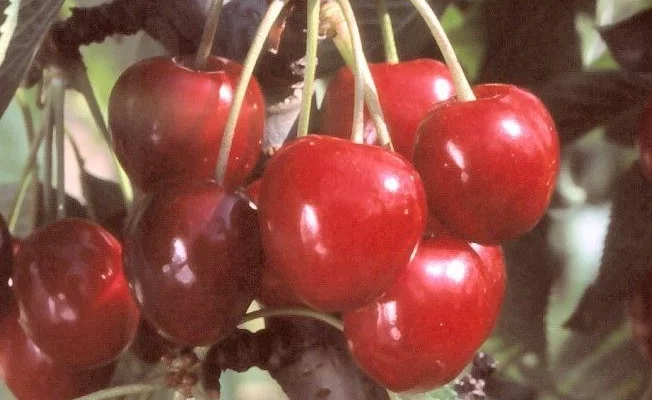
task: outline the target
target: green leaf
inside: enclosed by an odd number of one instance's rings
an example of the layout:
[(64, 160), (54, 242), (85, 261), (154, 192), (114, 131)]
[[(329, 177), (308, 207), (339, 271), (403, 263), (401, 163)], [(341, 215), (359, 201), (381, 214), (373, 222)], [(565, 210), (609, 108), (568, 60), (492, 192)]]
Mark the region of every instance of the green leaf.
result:
[(21, 0), (18, 15), (17, 24), (10, 41), (4, 57), (4, 61), (0, 66), (0, 115), (4, 113), (22, 79), (34, 57), (49, 28), (53, 22), (64, 0)]

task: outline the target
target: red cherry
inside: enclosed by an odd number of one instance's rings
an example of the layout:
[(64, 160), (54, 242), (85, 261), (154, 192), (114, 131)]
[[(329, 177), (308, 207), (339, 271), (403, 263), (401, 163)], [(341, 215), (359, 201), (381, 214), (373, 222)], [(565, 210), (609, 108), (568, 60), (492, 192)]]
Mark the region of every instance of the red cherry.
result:
[[(299, 307), (305, 305), (292, 291), (283, 278), (279, 275), (278, 271), (268, 266), (265, 261), (262, 273), (261, 286), (257, 299), (267, 307), (279, 308), (284, 307)], [(259, 202), (260, 186), (261, 180), (257, 179), (246, 187), (246, 192), (257, 206)]]
[(471, 242), (494, 244), (514, 238), (528, 231), (539, 221), (549, 204), (558, 174), (560, 153), (558, 137), (552, 118), (538, 98), (522, 89), (511, 85), (488, 84), (476, 86), (474, 90), (478, 100), (463, 103), (454, 99), (436, 105), (428, 114), (419, 128), (415, 149), (415, 164), (421, 175), (427, 192), (429, 208), (432, 214), (457, 235)]
[(255, 211), (243, 196), (228, 193), (215, 182), (181, 183), (169, 186), (152, 195), (148, 203), (141, 211), (127, 237), (125, 256), (125, 263), (132, 288), (146, 318), (167, 339), (184, 346), (211, 345), (235, 329), (259, 289), (262, 251)]
[(64, 364), (54, 361), (38, 348), (27, 336), (21, 328), (18, 322), (18, 312), (14, 309), (9, 315), (0, 322), (0, 376), (18, 400), (69, 400), (102, 389), (108, 385), (115, 368), (115, 364), (88, 370), (77, 370)]
[[(455, 93), (450, 72), (444, 63), (430, 59), (417, 59), (396, 64), (382, 63), (368, 65), (377, 88), (380, 102), (392, 139), (396, 151), (411, 160), (413, 156), (413, 151), (417, 128), (420, 122), (435, 103), (448, 99)], [(321, 130), (335, 136), (347, 139), (351, 136), (353, 114), (354, 78), (349, 67), (342, 67), (330, 82), (325, 95), (321, 112)], [(375, 144), (377, 139), (375, 127), (369, 115), (365, 111), (365, 144)]]
[(494, 323), (485, 276), (479, 256), (463, 241), (443, 236), (422, 241), (414, 258), (380, 299), (360, 309), (343, 315), (345, 332), (352, 354), (363, 370), (380, 383), (394, 392), (431, 390), (448, 382), (458, 375), (472, 359), (476, 351), (486, 338), (491, 327)]
[(329, 136), (310, 135), (284, 147), (269, 161), (261, 181), (259, 214), (266, 260), (269, 266), (277, 271), (295, 294), (308, 305), (324, 311), (342, 311), (358, 308), (382, 294), (409, 260), (425, 226), (426, 210), (423, 188), (417, 172), (403, 157), (379, 147), (359, 144)]
[[(475, 243), (469, 243), (471, 247), (481, 259), (486, 279), (488, 296), (491, 307), (490, 315), (492, 315), (491, 319), (497, 320), (500, 314), (501, 309), (505, 293), (506, 281), (506, 271), (503, 251), (500, 246), (486, 246)], [(490, 330), (494, 328), (491, 325)]]
[(639, 144), (641, 164), (641, 168), (644, 176), (650, 181), (652, 181), (652, 99), (644, 107), (639, 120), (639, 127), (638, 131), (639, 137)]
[(14, 277), (14, 289), (20, 312), (20, 323), (31, 338), (44, 352), (57, 361), (78, 367), (89, 368), (110, 363), (114, 360), (132, 343), (138, 325), (139, 312), (124, 276), (121, 257), (121, 245), (110, 233), (98, 225), (88, 221), (73, 219), (63, 219), (41, 228), (33, 233), (24, 240), (15, 260)]
[[(116, 154), (132, 181), (143, 190), (151, 190), (161, 182), (173, 180), (181, 181), (206, 179), (213, 177), (227, 116), (230, 109), (235, 87), (240, 78), (242, 67), (233, 61), (216, 57), (209, 58), (209, 69), (205, 71), (192, 70), (189, 66), (192, 60), (188, 57), (176, 59), (165, 57), (156, 57), (134, 64), (123, 73), (114, 86), (109, 102), (109, 122)], [(258, 83), (252, 79), (238, 121), (226, 174), (226, 185), (234, 187), (242, 183), (254, 167), (261, 152), (264, 123), (264, 102)]]

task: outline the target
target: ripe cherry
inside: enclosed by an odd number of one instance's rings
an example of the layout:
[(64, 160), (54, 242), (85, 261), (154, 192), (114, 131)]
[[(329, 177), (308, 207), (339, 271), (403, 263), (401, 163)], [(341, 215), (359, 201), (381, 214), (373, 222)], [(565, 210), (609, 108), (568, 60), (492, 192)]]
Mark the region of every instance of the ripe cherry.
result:
[(432, 109), (419, 127), (414, 160), (424, 182), (427, 194), (430, 212), (455, 234), (471, 242), (495, 244), (514, 238), (528, 231), (539, 221), (549, 204), (558, 174), (560, 153), (558, 137), (552, 118), (539, 99), (522, 89), (511, 85), (487, 84), (473, 88), (478, 100), (463, 102), (453, 99), (438, 104)]
[[(134, 184), (144, 190), (151, 190), (162, 182), (173, 180), (181, 181), (205, 179), (213, 176), (227, 116), (230, 109), (235, 87), (240, 78), (242, 66), (225, 58), (211, 57), (208, 61), (208, 70), (200, 71), (191, 69), (191, 57), (176, 58), (156, 57), (134, 64), (123, 73), (114, 86), (109, 103), (109, 122), (116, 154)], [(234, 187), (242, 183), (254, 167), (261, 152), (264, 123), (264, 102), (258, 83), (252, 79), (238, 121), (226, 173), (226, 185)]]
[[(488, 246), (475, 243), (468, 243), (471, 247), (481, 259), (484, 273), (485, 273), (488, 293), (492, 306), (493, 304), (491, 315), (494, 315), (496, 320), (500, 314), (506, 286), (506, 269), (503, 251), (501, 246)], [(447, 236), (452, 237), (452, 235), (441, 222), (431, 216), (428, 221), (425, 238), (433, 238), (443, 236)]]
[(363, 308), (343, 314), (345, 332), (352, 354), (363, 370), (380, 383), (395, 392), (412, 391), (419, 392), (433, 389), (453, 380), (472, 359), (476, 351), (486, 338), (494, 320), (491, 310), (485, 275), (478, 255), (463, 241), (446, 236), (442, 236), (422, 241), (413, 259), (381, 298)]
[(416, 170), (401, 156), (378, 147), (361, 144), (327, 136), (311, 135), (284, 147), (269, 161), (261, 181), (259, 214), (266, 261), (302, 301), (317, 309), (330, 312), (355, 309), (373, 300), (386, 289), (409, 260), (422, 233), (427, 213), (422, 185)]
[[(257, 298), (261, 303), (267, 307), (297, 307), (305, 305), (292, 291), (288, 286), (283, 278), (279, 275), (278, 271), (272, 268), (264, 262), (261, 280), (261, 285)], [(246, 187), (246, 191), (254, 204), (258, 207), (260, 190), (260, 178), (251, 183)]]
[(259, 290), (262, 251), (255, 211), (243, 195), (230, 194), (218, 184), (211, 182), (173, 184), (155, 192), (141, 210), (131, 228), (126, 241), (125, 262), (130, 282), (144, 316), (166, 339), (185, 346), (209, 345), (215, 343), (235, 328)]
[(638, 132), (639, 138), (639, 145), (641, 164), (641, 168), (644, 176), (650, 181), (652, 181), (652, 99), (644, 107), (640, 116)]
[(121, 245), (114, 237), (100, 226), (88, 221), (75, 219), (62, 219), (39, 229), (23, 240), (15, 260), (14, 275), (14, 290), (20, 312), (20, 322), (28, 335), (42, 350), (56, 361), (82, 368), (89, 368), (107, 364), (113, 361), (131, 344), (137, 329), (139, 318), (139, 311), (132, 296), (123, 272)]
[[(387, 63), (369, 64), (370, 70), (376, 84), (381, 105), (396, 151), (411, 160), (418, 125), (434, 104), (447, 99), (454, 95), (454, 88), (451, 75), (445, 64), (431, 59), (419, 59), (395, 64)], [(349, 67), (342, 67), (330, 82), (325, 95), (321, 112), (321, 130), (342, 138), (350, 138), (353, 115), (354, 79)], [(369, 115), (365, 112), (365, 144), (375, 144), (377, 139), (375, 127)]]
[(116, 365), (112, 364), (94, 369), (86, 370), (77, 370), (65, 364), (55, 361), (38, 348), (24, 332), (18, 322), (18, 311), (14, 308), (0, 323), (0, 376), (18, 400), (67, 400), (102, 389), (108, 385)]

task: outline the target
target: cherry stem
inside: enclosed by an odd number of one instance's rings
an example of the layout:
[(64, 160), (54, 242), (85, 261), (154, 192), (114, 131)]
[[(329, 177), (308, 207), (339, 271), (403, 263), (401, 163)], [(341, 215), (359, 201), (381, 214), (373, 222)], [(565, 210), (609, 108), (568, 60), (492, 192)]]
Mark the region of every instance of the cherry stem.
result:
[(441, 52), (452, 75), (454, 84), (457, 94), (457, 99), (461, 101), (472, 101), (477, 100), (475, 96), (452, 46), (436, 14), (429, 5), (426, 0), (409, 0), (418, 11), (427, 24)]
[(208, 66), (208, 60), (210, 56), (218, 26), (223, 3), (223, 0), (212, 0), (207, 18), (204, 27), (200, 43), (194, 61), (194, 66), (199, 70), (205, 70)]
[(118, 183), (126, 203), (129, 204), (133, 201), (134, 195), (133, 188), (128, 177), (119, 162), (113, 150), (112, 150), (110, 133), (93, 90), (86, 69), (78, 77), (76, 84), (77, 88), (82, 94), (89, 108), (92, 117), (96, 125), (100, 131), (106, 143), (109, 148), (111, 157), (117, 172)]
[[(54, 110), (51, 98), (50, 109), (46, 116), (48, 119), (44, 139), (45, 139), (44, 176), (42, 188), (43, 202), (43, 207), (44, 223), (46, 224), (53, 221), (52, 203), (53, 205), (52, 192), (53, 172), (52, 167), (53, 162), (52, 157), (54, 125)], [(48, 91), (49, 96), (52, 97), (52, 90)]]
[(344, 331), (343, 323), (339, 318), (307, 308), (282, 308), (274, 309), (264, 308), (259, 310), (246, 314), (240, 322), (240, 325), (261, 318), (275, 317), (279, 316), (294, 317), (306, 317), (321, 321), (341, 331)]
[(36, 133), (31, 143), (27, 161), (23, 171), (19, 185), (19, 189), (14, 198), (8, 220), (8, 227), (10, 232), (14, 233), (21, 210), (26, 196), (27, 190), (34, 177), (34, 171), (36, 167), (38, 152), (48, 129), (48, 121), (51, 121), (50, 116), (51, 110), (49, 97), (47, 98), (40, 128)]
[(217, 181), (223, 184), (225, 176), (230, 152), (237, 122), (252, 75), (258, 58), (266, 42), (266, 39), (285, 5), (290, 0), (273, 0), (269, 6), (268, 9), (261, 22), (244, 61), (243, 67), (240, 79), (236, 87), (232, 105), (227, 118), (217, 163), (216, 172)]
[(399, 59), (391, 17), (385, 0), (376, 0), (376, 8), (380, 24), (383, 41), (385, 56), (387, 62), (391, 64), (398, 64), (400, 60)]
[(28, 141), (32, 142), (35, 136), (35, 130), (33, 118), (31, 110), (25, 97), (24, 89), (21, 88), (16, 91), (15, 97), (19, 106), (23, 120), (26, 129)]
[[(334, 24), (337, 34), (333, 38), (334, 43), (345, 61), (354, 72), (357, 64), (362, 72), (364, 80), (364, 92), (365, 102), (375, 126), (380, 140), (380, 144), (392, 150), (393, 148), (391, 138), (384, 119), (384, 114), (381, 108), (377, 90), (364, 54), (361, 39), (353, 11), (348, 0), (337, 0), (341, 12), (347, 24), (338, 23)], [(353, 53), (355, 62), (352, 62), (351, 53)], [(363, 62), (358, 64), (359, 59)]]
[(308, 132), (310, 115), (312, 108), (312, 101), (314, 93), (314, 85), (317, 63), (317, 53), (320, 19), (321, 0), (307, 0), (307, 28), (306, 51), (306, 66), (303, 84), (302, 100), (297, 129), (297, 136), (300, 137), (306, 136)]
[(100, 400), (111, 399), (129, 395), (152, 392), (165, 389), (165, 386), (158, 384), (133, 384), (110, 388), (98, 391), (84, 396), (78, 397), (72, 400)]
[(57, 219), (64, 218), (66, 213), (65, 201), (66, 203), (65, 180), (65, 125), (64, 116), (65, 96), (66, 84), (64, 80), (60, 78), (54, 78), (51, 83), (52, 86), (54, 122), (55, 134), (57, 182), (56, 195), (56, 215)]

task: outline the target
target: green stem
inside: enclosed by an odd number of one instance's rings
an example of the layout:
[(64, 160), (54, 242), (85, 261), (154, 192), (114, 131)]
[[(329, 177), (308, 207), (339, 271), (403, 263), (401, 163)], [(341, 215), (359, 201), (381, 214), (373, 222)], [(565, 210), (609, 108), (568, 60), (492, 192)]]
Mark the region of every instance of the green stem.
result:
[(195, 57), (194, 64), (195, 68), (202, 70), (206, 69), (208, 65), (208, 60), (212, 50), (214, 40), (217, 30), (220, 16), (222, 8), (223, 0), (213, 0), (205, 23), (200, 43)]
[(306, 65), (303, 87), (301, 110), (299, 116), (297, 132), (297, 136), (302, 137), (307, 135), (309, 126), (310, 113), (312, 109), (312, 102), (314, 91), (314, 85), (317, 63), (317, 51), (319, 31), (320, 18), (321, 0), (308, 0), (307, 5), (307, 18)]
[(78, 77), (76, 84), (78, 90), (82, 93), (91, 113), (93, 120), (103, 136), (111, 154), (112, 160), (116, 169), (118, 177), (118, 183), (120, 187), (126, 203), (129, 204), (132, 202), (134, 197), (133, 188), (125, 172), (121, 166), (112, 148), (110, 133), (91, 85), (86, 70), (84, 70), (82, 75)]
[(56, 197), (56, 215), (57, 219), (64, 218), (66, 210), (65, 205), (66, 200), (65, 183), (65, 126), (64, 115), (65, 93), (65, 82), (61, 79), (53, 79), (52, 83), (53, 107), (55, 131), (56, 161), (57, 180)]
[(418, 11), (427, 24), (441, 52), (452, 75), (457, 94), (457, 98), (461, 101), (474, 101), (476, 98), (459, 62), (452, 46), (437, 16), (428, 4), (426, 0), (410, 0), (413, 5)]
[(151, 392), (161, 390), (165, 388), (164, 386), (155, 384), (134, 384), (128, 385), (106, 389), (83, 396), (75, 398), (74, 400), (100, 400), (111, 399), (129, 395)]
[(240, 322), (240, 325), (256, 319), (281, 316), (292, 317), (305, 317), (315, 319), (323, 322), (341, 331), (344, 330), (343, 324), (341, 320), (330, 315), (306, 308), (288, 308), (270, 309), (265, 308), (246, 314)]
[(385, 0), (376, 0), (376, 8), (380, 24), (385, 54), (386, 61), (391, 64), (399, 64), (399, 58), (394, 33), (391, 17)]
[(14, 233), (17, 223), (26, 195), (28, 189), (34, 177), (34, 172), (37, 162), (37, 155), (50, 124), (51, 119), (50, 114), (52, 113), (50, 99), (48, 96), (45, 106), (40, 128), (35, 134), (34, 138), (31, 143), (26, 164), (22, 173), (18, 191), (14, 198), (8, 220), (8, 227), (10, 232)]
[(237, 122), (252, 75), (257, 61), (271, 29), (274, 25), (276, 20), (286, 4), (290, 0), (273, 0), (262, 20), (245, 59), (239, 82), (236, 87), (232, 105), (225, 125), (224, 134), (221, 145), (216, 170), (216, 180), (223, 185), (225, 176), (230, 152)]
[(20, 108), (23, 119), (26, 129), (28, 140), (31, 143), (34, 139), (35, 135), (35, 130), (33, 118), (31, 110), (25, 97), (24, 89), (21, 88), (17, 90), (15, 97)]
[[(44, 136), (45, 141), (44, 174), (44, 179), (42, 187), (43, 201), (43, 207), (44, 223), (47, 224), (54, 220), (53, 205), (54, 203), (52, 187), (53, 179), (53, 145), (54, 123), (54, 111), (52, 101), (50, 98), (49, 107), (49, 112), (45, 116), (47, 119), (45, 137)], [(50, 88), (48, 91), (48, 96), (52, 98), (52, 92)]]
[(348, 0), (337, 0), (342, 12), (348, 30), (350, 34), (351, 43), (356, 65), (362, 71), (363, 77), (365, 83), (364, 90), (366, 105), (373, 120), (380, 140), (380, 144), (393, 150), (391, 138), (384, 118), (384, 114), (379, 100), (378, 93), (365, 57), (361, 38), (353, 10)]

